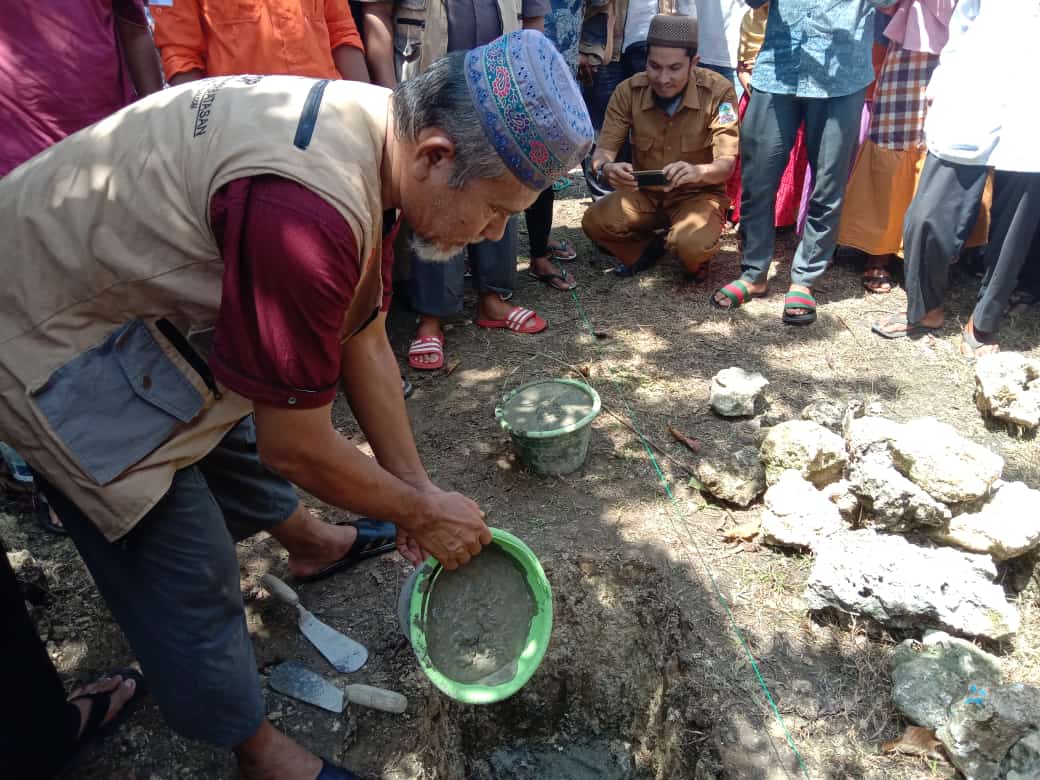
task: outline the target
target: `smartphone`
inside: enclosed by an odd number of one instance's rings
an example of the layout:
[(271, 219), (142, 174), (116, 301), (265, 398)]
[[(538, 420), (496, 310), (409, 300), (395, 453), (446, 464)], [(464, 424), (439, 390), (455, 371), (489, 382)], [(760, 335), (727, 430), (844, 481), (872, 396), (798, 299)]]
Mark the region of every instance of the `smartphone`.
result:
[(670, 182), (666, 175), (660, 170), (648, 170), (646, 171), (636, 171), (633, 173), (639, 187), (662, 186), (667, 186)]

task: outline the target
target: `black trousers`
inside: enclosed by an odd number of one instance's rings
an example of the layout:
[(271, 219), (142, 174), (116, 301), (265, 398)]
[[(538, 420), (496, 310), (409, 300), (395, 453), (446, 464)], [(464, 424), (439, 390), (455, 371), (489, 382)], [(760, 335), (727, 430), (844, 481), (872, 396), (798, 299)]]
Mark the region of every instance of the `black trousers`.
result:
[(28, 615), (20, 588), (6, 556), (6, 551), (0, 542), (0, 687), (5, 703), (0, 709), (0, 778), (51, 778), (70, 757), (79, 724), (79, 713), (76, 707), (67, 703), (64, 687)]
[(525, 212), (525, 217), (528, 233), (531, 258), (546, 257), (549, 252), (548, 245), (552, 224), (553, 210), (555, 194), (551, 186), (540, 194), (538, 198)]
[(997, 171), (995, 175), (991, 216), (990, 236), (984, 259), (986, 270), (979, 293), (979, 300), (973, 313), (973, 324), (982, 332), (992, 332), (998, 329), (1010, 296), (1014, 290), (1029, 256), (1040, 222), (1040, 173)]

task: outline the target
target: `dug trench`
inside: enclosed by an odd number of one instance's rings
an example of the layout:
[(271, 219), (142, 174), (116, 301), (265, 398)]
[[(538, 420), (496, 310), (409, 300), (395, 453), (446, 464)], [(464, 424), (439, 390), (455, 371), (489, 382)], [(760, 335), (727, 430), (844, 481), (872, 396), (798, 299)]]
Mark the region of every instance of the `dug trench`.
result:
[(573, 780), (695, 777), (697, 763), (716, 764), (699, 745), (710, 728), (708, 714), (697, 707), (698, 697), (688, 681), (696, 678), (695, 663), (687, 652), (697, 641), (693, 627), (683, 618), (676, 602), (659, 590), (665, 574), (653, 563), (588, 556), (546, 563), (546, 572), (554, 588), (554, 627), (552, 640), (542, 666), (525, 688), (507, 701), (487, 706), (465, 706), (433, 693), (425, 698), (417, 730), (418, 758), (426, 777), (477, 779), (551, 777)]

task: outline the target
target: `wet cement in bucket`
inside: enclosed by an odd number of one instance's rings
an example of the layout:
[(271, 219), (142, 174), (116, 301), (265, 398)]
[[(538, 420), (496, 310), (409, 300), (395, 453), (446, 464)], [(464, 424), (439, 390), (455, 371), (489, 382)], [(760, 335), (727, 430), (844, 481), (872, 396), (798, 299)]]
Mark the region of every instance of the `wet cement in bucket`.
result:
[(586, 417), (593, 407), (593, 400), (588, 393), (574, 385), (561, 382), (544, 381), (522, 389), (503, 406), (503, 418), (512, 431), (519, 433), (554, 431), (575, 423)]
[(522, 568), (508, 553), (493, 545), (486, 548), (467, 564), (454, 571), (442, 571), (435, 580), (428, 604), (425, 629), (429, 657), (434, 666), (445, 676), (462, 683), (478, 682), (510, 666), (521, 654), (527, 641), (531, 621), (536, 612), (536, 604)]

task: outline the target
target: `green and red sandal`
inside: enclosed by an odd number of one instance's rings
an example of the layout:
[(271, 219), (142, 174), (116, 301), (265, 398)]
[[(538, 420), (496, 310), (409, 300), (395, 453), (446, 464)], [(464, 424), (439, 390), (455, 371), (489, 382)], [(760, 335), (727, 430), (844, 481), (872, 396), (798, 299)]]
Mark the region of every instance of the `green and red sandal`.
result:
[[(785, 324), (798, 325), (802, 326), (811, 324), (816, 321), (817, 317), (816, 309), (818, 304), (812, 294), (796, 291), (789, 291), (785, 296), (782, 320)], [(789, 312), (796, 309), (804, 309), (802, 314), (793, 314)]]
[[(725, 311), (732, 311), (743, 305), (749, 300), (755, 298), (764, 298), (768, 294), (768, 290), (761, 292), (751, 292), (745, 281), (738, 279), (715, 291), (710, 297), (709, 301), (713, 307)], [(724, 306), (717, 301), (716, 297), (721, 292), (730, 302), (730, 306)]]

